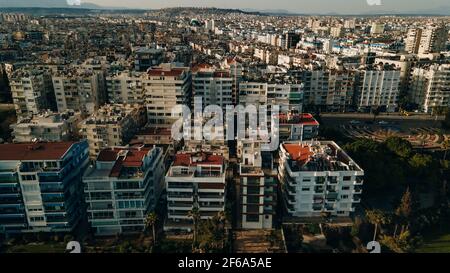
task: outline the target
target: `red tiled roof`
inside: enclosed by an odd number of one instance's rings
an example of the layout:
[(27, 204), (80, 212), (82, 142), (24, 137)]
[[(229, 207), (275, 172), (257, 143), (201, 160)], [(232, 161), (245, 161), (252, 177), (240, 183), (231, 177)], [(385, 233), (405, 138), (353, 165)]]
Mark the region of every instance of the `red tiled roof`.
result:
[(285, 113), (281, 113), (279, 116), (280, 120), (280, 124), (300, 124), (313, 126), (317, 126), (321, 125), (317, 121), (312, 115), (307, 113), (303, 114), (296, 114), (289, 116)]
[(202, 64), (198, 64), (192, 67), (192, 69), (191, 69), (193, 73), (200, 71), (204, 69), (212, 68), (212, 66), (208, 64), (204, 63), (200, 63)]
[(292, 160), (300, 162), (303, 164), (308, 163), (310, 156), (314, 154), (310, 151), (310, 147), (306, 145), (304, 146), (303, 146), (299, 144), (283, 144), (284, 149), (289, 153)]
[(228, 72), (222, 71), (218, 71), (214, 73), (214, 77), (219, 78), (226, 78), (230, 77), (230, 74)]
[(0, 144), (0, 160), (56, 160), (61, 159), (70, 148), (70, 147), (77, 142), (50, 142), (46, 143), (31, 143), (9, 144)]
[(109, 149), (103, 149), (99, 154), (97, 158), (97, 161), (116, 161), (117, 159), (117, 151), (116, 151)]
[(176, 77), (181, 76), (184, 71), (184, 69), (182, 68), (173, 68), (169, 70), (167, 70), (160, 68), (153, 68), (148, 71), (148, 75), (151, 76), (165, 76)]
[(202, 160), (196, 162), (192, 162), (191, 158), (196, 155), (194, 155), (189, 153), (180, 153), (175, 156), (175, 160), (174, 161), (173, 166), (187, 166), (208, 165), (223, 165), (224, 161), (224, 160), (223, 156), (218, 155), (214, 155), (203, 153), (202, 156)]
[(128, 167), (138, 167), (142, 166), (142, 162), (144, 157), (147, 155), (150, 150), (150, 148), (144, 148), (140, 150), (129, 150), (123, 162), (123, 166)]
[[(144, 158), (152, 148), (129, 147), (131, 148), (112, 148), (102, 150), (97, 157), (97, 161), (115, 162), (110, 174), (111, 177), (118, 177), (123, 167), (135, 167), (137, 168), (142, 166)], [(123, 151), (127, 153), (119, 153)]]
[(171, 135), (171, 129), (167, 128), (146, 128), (144, 129), (135, 135)]
[(120, 175), (121, 170), (122, 168), (123, 158), (122, 156), (118, 158), (113, 167), (110, 173), (110, 177), (119, 177)]

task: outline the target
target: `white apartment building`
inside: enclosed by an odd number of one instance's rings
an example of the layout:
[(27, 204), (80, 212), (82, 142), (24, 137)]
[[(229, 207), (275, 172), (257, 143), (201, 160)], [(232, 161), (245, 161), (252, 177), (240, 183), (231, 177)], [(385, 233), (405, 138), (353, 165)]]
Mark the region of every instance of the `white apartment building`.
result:
[(273, 159), (271, 153), (265, 153), (261, 152), (261, 147), (262, 143), (260, 141), (244, 140), (239, 140), (237, 145), (238, 149), (238, 157), (240, 161), (239, 168), (239, 182), (240, 188), (239, 193), (239, 197), (241, 225), (242, 229), (271, 229), (273, 226), (273, 221), (276, 210), (277, 182), (276, 171), (273, 167)]
[(242, 105), (254, 105), (258, 107), (260, 105), (266, 105), (270, 108), (275, 105), (279, 106), (281, 112), (301, 112), (303, 104), (303, 85), (299, 83), (274, 83), (252, 82), (241, 82), (239, 88), (239, 103)]
[(164, 188), (164, 165), (162, 148), (156, 147), (151, 148), (139, 147), (115, 147), (101, 151), (94, 164), (89, 167), (84, 174), (83, 179), (85, 199), (88, 205), (87, 211), (89, 222), (97, 235), (112, 235), (124, 233), (135, 233), (142, 232), (145, 226), (144, 219), (149, 212), (153, 211), (158, 203), (161, 193)]
[(446, 108), (450, 107), (450, 65), (446, 64), (440, 65), (437, 64), (426, 67), (417, 67), (412, 70), (410, 82), (410, 96), (411, 100), (418, 104), (421, 110), (427, 113), (432, 113), (434, 108), (438, 107), (442, 107)]
[(88, 146), (85, 140), (80, 142), (56, 142), (9, 144), (0, 144), (0, 232), (12, 233), (29, 232), (72, 232), (82, 218), (84, 214), (83, 205), (83, 191), (81, 177), (84, 170), (88, 163)]
[(364, 171), (335, 143), (331, 141), (310, 141), (306, 142), (286, 142), (280, 145), (280, 162), (278, 172), (279, 178), (282, 188), (283, 196), (285, 205), (290, 215), (296, 217), (320, 217), (323, 213), (327, 213), (332, 216), (345, 217), (349, 216), (354, 210), (354, 204), (361, 202), (361, 197)]
[(71, 110), (80, 111), (84, 114), (93, 114), (105, 101), (105, 93), (104, 74), (97, 71), (71, 68), (67, 68), (56, 72), (52, 75), (52, 79), (58, 111), (62, 112), (69, 109)]
[(34, 68), (23, 68), (25, 69), (20, 69), (13, 72), (9, 80), (14, 104), (18, 119), (27, 118), (41, 111), (47, 110), (50, 106), (50, 95), (54, 92), (51, 83), (50, 75), (45, 71)]
[(420, 45), (418, 51), (419, 54), (436, 53), (443, 51), (445, 51), (446, 47), (446, 43), (448, 39), (448, 29), (444, 26), (431, 26), (433, 27), (428, 27), (423, 30), (420, 41)]
[[(345, 29), (341, 26), (336, 26), (338, 27), (332, 27), (330, 31), (330, 35), (334, 38), (339, 38), (343, 37), (345, 33)], [(384, 31), (384, 28), (383, 29)]]
[(380, 34), (384, 33), (385, 28), (385, 24), (383, 23), (378, 23), (374, 22), (376, 23), (372, 23), (371, 28), (371, 34)]
[(405, 40), (405, 51), (409, 53), (412, 53), (417, 54), (419, 51), (420, 43), (422, 35), (423, 29), (419, 28), (413, 28), (408, 30), (406, 39)]
[(146, 80), (147, 76), (145, 72), (125, 71), (115, 73), (111, 74), (106, 77), (107, 95), (109, 103), (132, 104), (143, 103), (145, 90), (144, 85), (144, 81)]
[(385, 107), (387, 112), (394, 112), (398, 105), (398, 99), (400, 87), (400, 81), (401, 71), (398, 69), (382, 67), (381, 66), (376, 69), (358, 71), (359, 75), (359, 80), (357, 90), (357, 107), (360, 109), (369, 109), (373, 107)]
[(329, 72), (325, 70), (308, 70), (303, 72), (302, 77), (302, 81), (304, 84), (304, 104), (309, 105), (325, 105), (328, 92), (329, 76)]
[(181, 67), (174, 67), (169, 64), (163, 64), (159, 67), (153, 68), (148, 71), (148, 78), (145, 82), (145, 103), (147, 110), (149, 124), (159, 126), (163, 125), (170, 126), (178, 117), (172, 117), (172, 109), (177, 105), (190, 105), (192, 89), (191, 85), (192, 77), (189, 68)]
[(167, 192), (167, 205), (168, 213), (166, 222), (164, 225), (164, 230), (184, 230), (191, 231), (193, 222), (191, 217), (189, 217), (189, 212), (195, 207), (199, 208), (200, 216), (201, 219), (210, 219), (220, 212), (224, 212), (225, 208), (226, 176), (226, 164), (223, 156), (209, 153), (178, 153), (172, 165), (166, 175), (165, 180)]
[(108, 104), (103, 106), (87, 119), (81, 123), (82, 134), (88, 141), (90, 155), (92, 159), (96, 158), (100, 151), (108, 147), (119, 146), (126, 145), (133, 138), (135, 133), (139, 131), (146, 123), (146, 115), (145, 108), (140, 105), (116, 104), (110, 105)]
[(23, 119), (12, 125), (9, 127), (13, 130), (12, 135), (14, 137), (13, 141), (18, 143), (22, 142), (45, 141), (52, 142), (67, 141), (77, 134), (78, 124), (82, 121), (80, 112), (66, 111), (64, 113), (42, 112), (36, 115), (31, 118)]
[(330, 70), (328, 80), (328, 92), (326, 98), (326, 105), (328, 110), (333, 111), (347, 111), (348, 107), (353, 105), (353, 101), (355, 84), (355, 71), (339, 70)]
[(202, 68), (196, 71), (193, 71), (192, 80), (192, 89), (194, 97), (202, 97), (204, 107), (211, 105), (217, 105), (221, 107), (225, 111), (227, 105), (233, 105), (232, 89), (233, 85), (233, 79), (228, 72), (224, 71), (217, 70), (213, 68)]

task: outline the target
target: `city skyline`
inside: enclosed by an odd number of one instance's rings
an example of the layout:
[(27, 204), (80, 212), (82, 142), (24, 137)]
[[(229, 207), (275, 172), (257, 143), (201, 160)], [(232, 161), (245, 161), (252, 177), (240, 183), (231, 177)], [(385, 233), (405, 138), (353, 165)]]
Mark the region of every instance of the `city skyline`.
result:
[[(344, 5), (335, 0), (327, 0), (309, 1), (301, 0), (294, 3), (290, 1), (284, 0), (279, 1), (275, 4), (269, 1), (261, 1), (251, 0), (243, 1), (231, 0), (226, 2), (214, 0), (205, 0), (201, 1), (183, 0), (154, 1), (150, 2), (145, 0), (135, 0), (129, 1), (125, 7), (121, 1), (113, 0), (81, 0), (81, 7), (92, 8), (113, 8), (154, 9), (176, 7), (206, 7), (227, 8), (280, 13), (307, 14), (386, 14), (393, 13), (416, 14), (448, 14), (448, 2), (440, 0), (423, 1), (415, 0), (410, 1), (402, 0), (398, 1), (374, 0), (346, 0)], [(1, 0), (0, 7), (61, 7), (68, 6), (67, 4), (77, 3), (79, 1), (63, 0), (46, 0), (37, 2), (28, 0), (19, 0), (13, 2)]]

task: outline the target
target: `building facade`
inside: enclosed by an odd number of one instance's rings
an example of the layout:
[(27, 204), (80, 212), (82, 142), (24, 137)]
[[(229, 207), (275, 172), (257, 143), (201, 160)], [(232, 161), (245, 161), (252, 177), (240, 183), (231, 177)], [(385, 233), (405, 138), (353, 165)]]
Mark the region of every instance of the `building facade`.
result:
[(126, 145), (133, 138), (135, 133), (139, 131), (146, 123), (146, 112), (144, 107), (140, 105), (117, 104), (109, 105), (109, 104), (102, 107), (91, 116), (82, 122), (81, 127), (83, 136), (88, 140), (90, 155), (92, 159), (96, 158), (100, 151), (108, 147), (119, 146)]
[(299, 217), (319, 217), (326, 213), (332, 216), (343, 217), (349, 216), (354, 210), (354, 205), (360, 202), (361, 198), (364, 171), (335, 143), (331, 141), (310, 141), (306, 142), (285, 142), (280, 147), (280, 162), (278, 172), (279, 179), (282, 189), (285, 206), (290, 216)]
[(9, 232), (13, 233), (24, 232), (70, 232), (78, 224), (84, 213), (83, 192), (81, 177), (84, 170), (88, 163), (88, 145), (86, 141), (79, 142), (58, 142), (14, 144), (0, 144), (0, 201), (0, 232)]
[(165, 173), (162, 148), (156, 147), (151, 148), (139, 147), (115, 147), (102, 150), (94, 163), (85, 172), (83, 178), (85, 199), (88, 205), (87, 211), (89, 222), (97, 235), (112, 235), (124, 233), (132, 233), (143, 232), (145, 225), (144, 220), (147, 214), (153, 211), (158, 203), (161, 193), (164, 188), (164, 182), (163, 178)]
[(168, 213), (166, 222), (164, 226), (164, 230), (186, 230), (191, 231), (193, 223), (189, 213), (195, 207), (199, 208), (200, 219), (210, 219), (219, 213), (225, 211), (226, 175), (226, 164), (223, 156), (205, 153), (191, 153), (187, 152), (177, 154), (173, 163), (166, 175), (165, 180), (167, 192), (167, 205)]

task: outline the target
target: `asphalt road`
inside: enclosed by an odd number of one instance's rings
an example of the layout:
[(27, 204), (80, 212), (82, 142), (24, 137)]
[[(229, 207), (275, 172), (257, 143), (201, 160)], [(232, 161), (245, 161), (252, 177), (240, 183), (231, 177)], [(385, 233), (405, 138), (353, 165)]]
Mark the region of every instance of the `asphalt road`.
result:
[[(392, 116), (378, 116), (372, 124), (373, 116), (369, 116), (365, 115), (362, 116), (358, 115), (321, 115), (322, 122), (321, 126), (335, 128), (339, 128), (343, 125), (350, 125), (352, 122), (354, 125), (369, 126), (379, 126), (380, 122), (386, 123), (385, 126), (392, 127), (396, 127), (402, 131), (406, 131), (413, 128), (424, 128), (428, 127), (435, 128), (441, 128), (441, 121), (433, 119), (427, 119), (423, 117), (419, 116), (415, 118), (414, 116), (410, 117)], [(359, 123), (355, 123), (355, 121)]]

